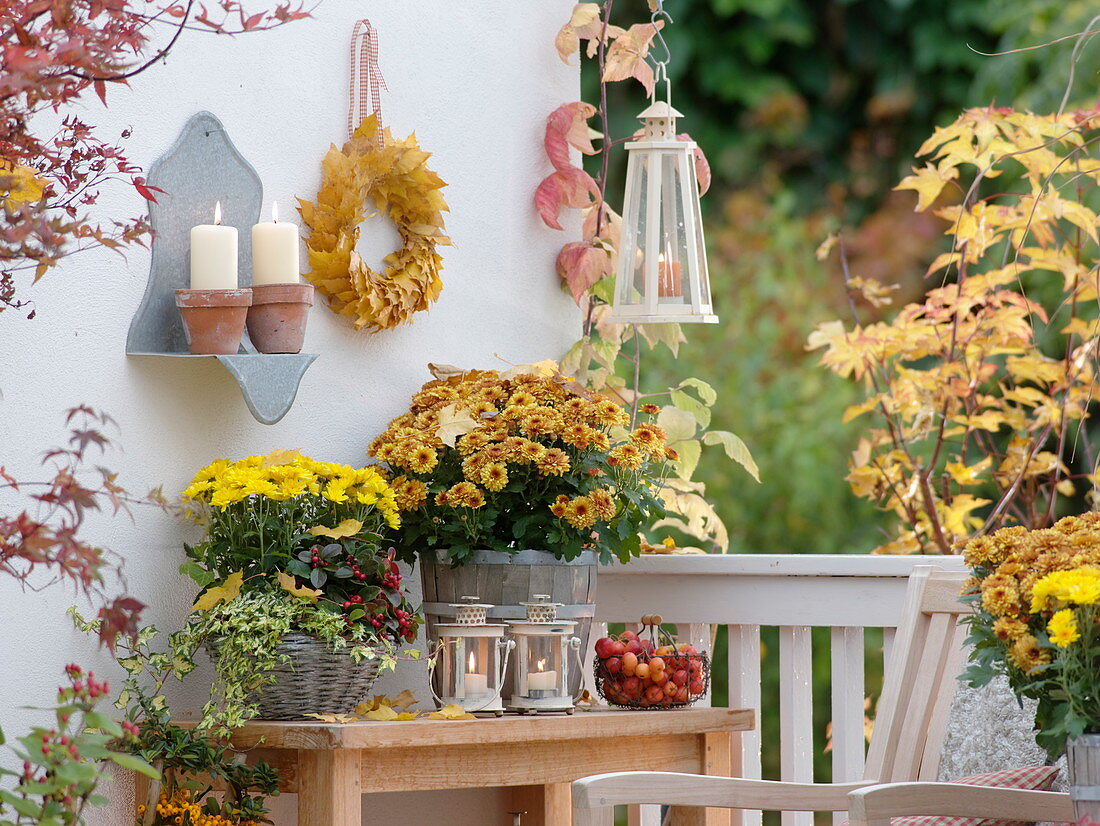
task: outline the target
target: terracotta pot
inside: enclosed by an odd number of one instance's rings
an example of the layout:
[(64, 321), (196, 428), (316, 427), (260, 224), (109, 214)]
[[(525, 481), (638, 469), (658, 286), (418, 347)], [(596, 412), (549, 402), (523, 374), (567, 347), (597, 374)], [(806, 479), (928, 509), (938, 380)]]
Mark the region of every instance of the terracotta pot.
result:
[(254, 286), (252, 304), (247, 314), (247, 325), (250, 338), (254, 346), (262, 353), (298, 353), (302, 350), (309, 308), (313, 305), (314, 287), (307, 284), (271, 284)]
[(238, 352), (252, 295), (251, 289), (202, 290), (176, 289), (176, 303), (181, 312), (187, 341), (191, 354), (212, 355), (232, 355)]

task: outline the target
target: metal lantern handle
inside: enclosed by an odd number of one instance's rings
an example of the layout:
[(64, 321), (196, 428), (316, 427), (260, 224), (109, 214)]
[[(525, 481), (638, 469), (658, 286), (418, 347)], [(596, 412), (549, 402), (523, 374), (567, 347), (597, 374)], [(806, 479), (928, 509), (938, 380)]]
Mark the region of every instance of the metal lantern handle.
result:
[[(577, 664), (578, 673), (584, 674), (584, 667), (583, 656), (581, 653), (582, 642), (577, 636), (569, 638), (568, 643), (571, 649)], [(584, 695), (585, 689), (583, 675), (581, 681), (578, 689), (579, 693), (573, 699), (574, 704), (580, 701)]]
[(438, 664), (439, 657), (444, 648), (444, 643), (440, 641), (431, 656), (426, 658), (425, 660), (428, 671), (428, 682), (430, 693), (440, 708), (444, 705), (442, 698), (436, 693), (434, 685), (434, 671)]

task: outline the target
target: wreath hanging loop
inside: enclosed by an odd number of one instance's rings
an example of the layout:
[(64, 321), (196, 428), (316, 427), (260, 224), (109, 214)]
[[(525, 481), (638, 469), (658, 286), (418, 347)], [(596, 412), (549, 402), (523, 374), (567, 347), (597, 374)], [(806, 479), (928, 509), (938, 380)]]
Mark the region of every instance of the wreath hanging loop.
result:
[[(425, 310), (440, 295), (442, 260), (435, 247), (449, 244), (441, 212), (448, 209), (441, 190), (447, 184), (425, 165), (431, 153), (422, 151), (414, 134), (402, 141), (394, 141), (389, 129), (380, 129), (377, 112), (365, 118), (342, 148), (331, 146), (322, 163), (323, 180), (315, 202), (298, 199), (300, 215), (307, 231), (305, 240), (311, 271), (304, 276), (327, 298), (332, 310), (351, 319), (355, 326), (376, 332), (410, 322), (415, 312)], [(375, 271), (365, 263), (355, 250), (360, 234), (360, 226), (368, 217), (387, 213), (396, 226), (404, 245), (383, 258), (384, 272)], [(376, 211), (367, 214), (371, 204)]]

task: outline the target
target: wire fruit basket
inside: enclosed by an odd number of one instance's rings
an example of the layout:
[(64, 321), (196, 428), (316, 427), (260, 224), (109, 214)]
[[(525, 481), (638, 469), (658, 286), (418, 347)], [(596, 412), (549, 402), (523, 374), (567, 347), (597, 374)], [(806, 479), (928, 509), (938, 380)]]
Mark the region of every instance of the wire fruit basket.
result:
[(662, 618), (658, 615), (646, 615), (641, 618), (642, 628), (640, 634), (628, 631), (617, 637), (606, 637), (597, 641), (594, 668), (595, 683), (598, 694), (609, 704), (620, 708), (653, 710), (682, 708), (690, 706), (707, 693), (710, 677), (710, 657), (689, 644), (678, 644), (661, 628)]

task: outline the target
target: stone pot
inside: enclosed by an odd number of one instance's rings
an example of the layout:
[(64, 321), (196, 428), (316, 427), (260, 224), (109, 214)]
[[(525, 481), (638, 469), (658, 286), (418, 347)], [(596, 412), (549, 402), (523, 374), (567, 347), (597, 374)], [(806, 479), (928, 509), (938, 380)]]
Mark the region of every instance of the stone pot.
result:
[(252, 303), (247, 315), (247, 327), (252, 344), (262, 353), (299, 353), (303, 347), (305, 330), (309, 310), (313, 303), (314, 286), (306, 284), (266, 284), (252, 287)]
[(1100, 733), (1088, 733), (1069, 740), (1067, 744), (1067, 762), (1069, 781), (1069, 791), (1078, 820), (1087, 817), (1090, 822), (1100, 822)]
[(198, 355), (232, 355), (238, 353), (252, 296), (252, 289), (202, 290), (176, 289), (176, 303), (182, 316), (186, 338), (191, 353)]
[[(420, 569), (423, 588), (423, 608), (429, 641), (437, 640), (436, 625), (454, 621), (454, 611), (448, 605), (461, 602), (463, 596), (477, 596), (481, 601), (496, 606), (488, 612), (489, 622), (524, 619), (526, 611), (519, 603), (532, 600), (536, 594), (549, 594), (552, 602), (563, 604), (557, 613), (558, 619), (577, 622), (574, 633), (581, 641), (581, 652), (587, 651), (594, 609), (598, 560), (595, 551), (583, 551), (577, 558), (567, 561), (557, 559), (551, 552), (542, 550), (521, 550), (514, 554), (485, 550), (475, 551), (464, 565), (453, 567), (445, 550), (438, 550), (420, 557)], [(569, 689), (574, 695), (579, 691), (583, 675), (577, 667), (571, 674)], [(502, 696), (512, 696), (512, 681), (510, 672), (504, 682)]]

